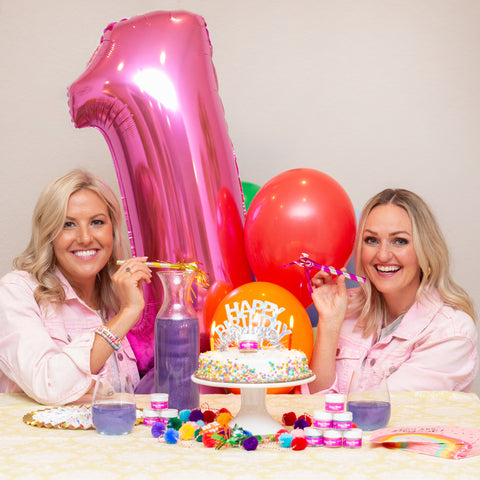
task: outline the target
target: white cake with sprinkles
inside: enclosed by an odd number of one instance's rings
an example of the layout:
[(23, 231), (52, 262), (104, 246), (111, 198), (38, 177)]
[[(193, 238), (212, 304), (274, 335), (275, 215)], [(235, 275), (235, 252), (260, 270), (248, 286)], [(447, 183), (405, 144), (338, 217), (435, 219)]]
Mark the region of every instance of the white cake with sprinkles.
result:
[(301, 351), (282, 348), (259, 348), (254, 351), (245, 352), (243, 348), (236, 347), (220, 350), (214, 350), (206, 352), (200, 354), (198, 368), (195, 373), (196, 378), (214, 382), (229, 383), (270, 383), (289, 382), (303, 379), (312, 376), (312, 372), (309, 367), (306, 355)]

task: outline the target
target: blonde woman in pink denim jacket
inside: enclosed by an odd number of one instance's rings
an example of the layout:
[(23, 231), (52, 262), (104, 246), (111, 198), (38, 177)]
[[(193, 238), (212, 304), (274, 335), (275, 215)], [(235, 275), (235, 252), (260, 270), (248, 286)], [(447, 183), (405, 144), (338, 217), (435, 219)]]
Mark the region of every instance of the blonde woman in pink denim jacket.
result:
[(135, 386), (139, 380), (135, 357), (126, 337), (127, 333), (138, 320), (144, 307), (142, 283), (151, 281), (151, 271), (145, 264), (145, 258), (132, 258), (118, 268), (115, 261), (123, 257), (121, 237), (121, 209), (115, 194), (100, 178), (81, 170), (73, 170), (55, 181), (44, 190), (38, 201), (33, 215), (31, 239), (26, 249), (14, 262), (16, 269), (0, 279), (0, 392), (24, 392), (41, 404), (60, 405), (75, 401), (90, 390), (98, 375), (108, 375), (115, 384), (129, 376)]
[(334, 279), (326, 272), (318, 272), (312, 280), (314, 289), (312, 299), (319, 315), (316, 340), (310, 365), (318, 378), (308, 386), (312, 393), (338, 392), (346, 394), (353, 371), (366, 367), (385, 373), (390, 391), (437, 390), (471, 391), (478, 366), (477, 337), (473, 304), (467, 293), (452, 280), (449, 269), (449, 255), (443, 236), (431, 211), (424, 201), (414, 193), (403, 189), (385, 189), (367, 203), (360, 218), (355, 247), (356, 269), (358, 274), (368, 278), (365, 286), (346, 291), (344, 275)]

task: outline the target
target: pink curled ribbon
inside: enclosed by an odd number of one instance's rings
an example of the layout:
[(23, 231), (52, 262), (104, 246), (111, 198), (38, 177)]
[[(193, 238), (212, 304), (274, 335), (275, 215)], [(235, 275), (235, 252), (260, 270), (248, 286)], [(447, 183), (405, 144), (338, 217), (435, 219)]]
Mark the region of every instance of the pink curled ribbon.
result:
[(333, 275), (342, 275), (351, 280), (355, 281), (359, 283), (366, 283), (366, 278), (348, 272), (344, 272), (333, 267), (330, 267), (316, 263), (310, 259), (308, 254), (302, 253), (299, 259), (290, 263), (281, 266), (280, 268), (292, 265), (296, 265), (300, 266), (304, 268), (307, 279), (307, 286), (311, 295), (313, 291), (311, 284), (311, 271), (314, 267), (319, 270), (322, 270)]

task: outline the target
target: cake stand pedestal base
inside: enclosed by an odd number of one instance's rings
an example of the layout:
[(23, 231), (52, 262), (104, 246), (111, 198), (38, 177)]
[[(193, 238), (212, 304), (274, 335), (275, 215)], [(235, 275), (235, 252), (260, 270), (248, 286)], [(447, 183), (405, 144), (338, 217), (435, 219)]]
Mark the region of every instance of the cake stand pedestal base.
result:
[(192, 380), (196, 383), (209, 386), (229, 388), (240, 388), (241, 396), (241, 403), (239, 411), (229, 424), (232, 428), (235, 424), (255, 435), (268, 435), (276, 433), (283, 426), (271, 416), (266, 407), (266, 397), (268, 388), (273, 388), (295, 386), (309, 383), (315, 379), (315, 374), (310, 377), (296, 381), (279, 383), (259, 384), (245, 384), (208, 381), (192, 376)]

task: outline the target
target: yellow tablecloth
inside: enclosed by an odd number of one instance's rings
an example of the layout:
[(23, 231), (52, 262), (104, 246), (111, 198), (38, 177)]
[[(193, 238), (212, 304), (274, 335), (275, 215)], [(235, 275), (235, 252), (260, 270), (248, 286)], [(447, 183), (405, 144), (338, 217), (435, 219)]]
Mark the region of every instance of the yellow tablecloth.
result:
[[(369, 434), (365, 432), (362, 449), (308, 448), (302, 451), (274, 448), (264, 448), (249, 452), (239, 448), (209, 449), (196, 442), (182, 442), (176, 445), (167, 445), (152, 437), (148, 426), (139, 425), (127, 436), (101, 436), (96, 431), (60, 430), (35, 427), (24, 424), (22, 418), (26, 413), (43, 408), (22, 394), (0, 394), (0, 479), (47, 479), (51, 480), (74, 479), (124, 479), (135, 480), (158, 479), (193, 480), (206, 478), (210, 480), (241, 479), (308, 479), (313, 478), (325, 480), (344, 479), (387, 480), (424, 479), (439, 480), (464, 479), (480, 479), (480, 456), (456, 460), (444, 459), (403, 451), (371, 446), (369, 442)], [(392, 416), (389, 426), (446, 424), (480, 428), (480, 400), (476, 395), (452, 392), (418, 392), (392, 394)], [(267, 395), (267, 409), (279, 422), (284, 412), (293, 411), (298, 415), (324, 408), (324, 396), (278, 395)], [(214, 408), (227, 407), (234, 415), (239, 409), (240, 395), (201, 395), (201, 405)], [(137, 406), (148, 406), (149, 396), (137, 396)]]

